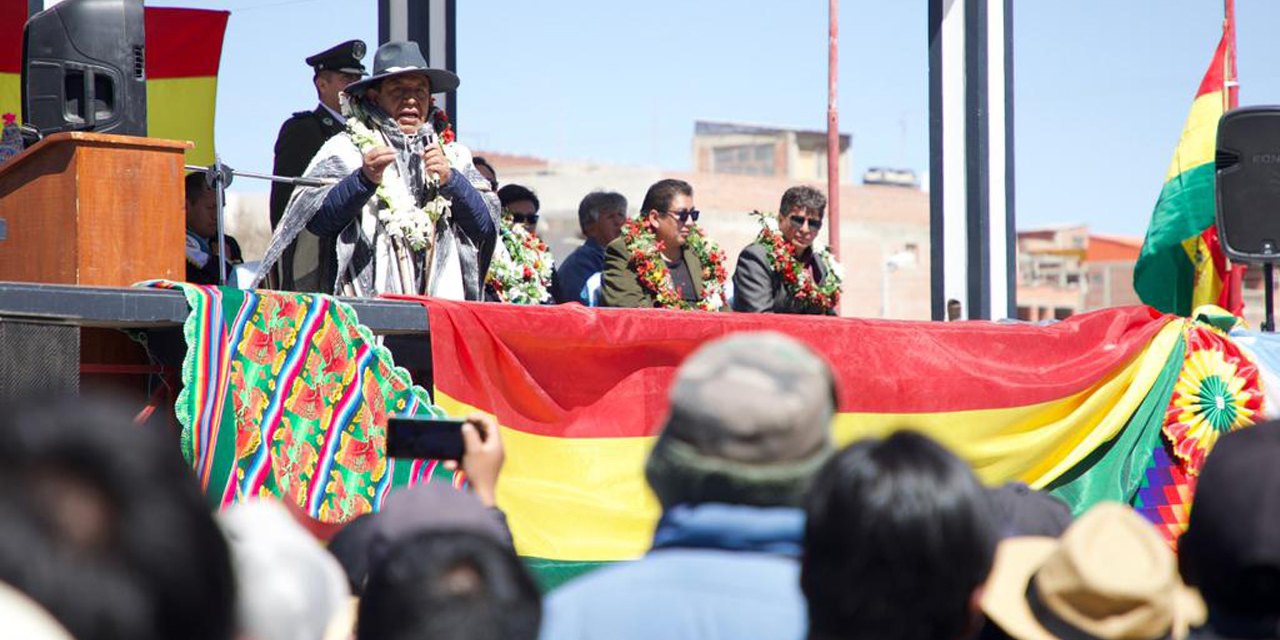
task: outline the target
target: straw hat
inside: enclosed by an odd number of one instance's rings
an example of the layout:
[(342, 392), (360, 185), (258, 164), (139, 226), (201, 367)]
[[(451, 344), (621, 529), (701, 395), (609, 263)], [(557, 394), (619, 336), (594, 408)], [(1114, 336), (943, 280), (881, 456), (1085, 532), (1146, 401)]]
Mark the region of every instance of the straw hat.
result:
[(1184, 637), (1189, 625), (1201, 623), (1205, 615), (1203, 601), (1181, 582), (1172, 551), (1151, 525), (1129, 508), (1118, 503), (1101, 503), (1074, 522), (1060, 539), (1033, 537), (1010, 538), (1001, 543), (981, 602), (985, 614), (1016, 640), (1153, 640)]

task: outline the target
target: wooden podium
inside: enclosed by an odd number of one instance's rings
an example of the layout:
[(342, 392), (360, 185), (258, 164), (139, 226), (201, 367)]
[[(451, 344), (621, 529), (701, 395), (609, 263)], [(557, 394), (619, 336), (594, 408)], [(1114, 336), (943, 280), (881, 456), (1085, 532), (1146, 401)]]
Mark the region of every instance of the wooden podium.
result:
[[(189, 142), (78, 132), (52, 134), (0, 166), (0, 281), (124, 287), (153, 277), (185, 281), (185, 253), (184, 150), (193, 146)], [(67, 326), (41, 325), (19, 321), (0, 322), (0, 339), (20, 360), (3, 395), (17, 397), (34, 390), (100, 388), (160, 405), (148, 384), (158, 375), (167, 379), (169, 388), (177, 387), (177, 373), (152, 362), (145, 349), (115, 329), (76, 326), (70, 319)]]
[(68, 131), (49, 136), (0, 166), (0, 281), (119, 286), (154, 278), (184, 280), (184, 151), (193, 145), (188, 142)]

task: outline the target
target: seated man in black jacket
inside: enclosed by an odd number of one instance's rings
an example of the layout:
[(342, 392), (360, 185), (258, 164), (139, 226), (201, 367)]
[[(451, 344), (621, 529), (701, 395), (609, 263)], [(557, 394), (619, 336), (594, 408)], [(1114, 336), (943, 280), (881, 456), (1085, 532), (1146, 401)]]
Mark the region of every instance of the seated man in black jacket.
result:
[(734, 276), (733, 310), (737, 311), (836, 315), (841, 283), (840, 268), (827, 249), (815, 250), (812, 245), (822, 226), (826, 203), (825, 195), (815, 189), (805, 186), (796, 186), (787, 190), (782, 197), (779, 215), (757, 214), (761, 218), (762, 228), (759, 238), (740, 253)]
[(375, 55), (373, 76), (346, 86), (344, 112), (348, 115), (347, 130), (329, 139), (312, 160), (305, 176), (325, 181), (325, 186), (296, 188), (257, 275), (259, 282), (288, 245), (304, 230), (317, 236), (337, 238), (337, 275), (331, 291), (337, 295), (374, 296), (385, 293), (422, 294), (457, 300), (481, 300), (484, 280), (496, 241), (498, 203), (487, 180), (473, 167), (469, 150), (455, 142), (446, 114), (435, 106), (430, 94), (455, 90), (460, 80), (450, 71), (428, 67), (416, 43), (403, 41), (384, 44)]

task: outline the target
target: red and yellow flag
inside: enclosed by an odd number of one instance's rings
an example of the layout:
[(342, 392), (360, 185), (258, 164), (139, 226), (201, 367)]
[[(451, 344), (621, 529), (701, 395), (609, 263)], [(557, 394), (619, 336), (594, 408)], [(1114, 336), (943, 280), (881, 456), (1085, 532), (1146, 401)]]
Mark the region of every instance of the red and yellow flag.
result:
[(229, 12), (189, 9), (147, 7), (145, 11), (146, 33), (146, 63), (149, 137), (192, 141), (196, 146), (186, 152), (187, 163), (201, 165), (212, 164), (214, 159), (214, 122), (216, 99), (217, 77), (224, 34)]
[(12, 113), (21, 121), (21, 87), (20, 83), (22, 62), (23, 26), (27, 18), (28, 7), (26, 0), (0, 0), (0, 116)]
[(642, 476), (643, 462), (666, 413), (668, 387), (679, 363), (703, 342), (735, 331), (774, 330), (794, 336), (827, 358), (840, 380), (840, 406), (834, 429), (840, 442), (908, 426), (931, 434), (971, 462), (988, 482), (1021, 479), (1039, 488), (1058, 480), (1123, 430), (1150, 391), (1180, 339), (1181, 324), (1141, 306), (1085, 314), (1048, 327), (986, 323), (887, 322), (761, 314), (717, 314), (480, 304), (418, 298), (428, 309), (433, 353), (434, 401), (451, 416), (479, 412), (496, 416), (508, 451), (498, 498), (511, 523), (518, 550), (546, 576), (560, 566), (635, 558), (648, 549), (659, 509)]
[[(146, 7), (144, 15), (146, 40), (146, 61), (149, 137), (194, 141), (195, 147), (187, 152), (187, 163), (212, 164), (214, 155), (214, 122), (217, 77), (224, 34), (229, 12), (191, 9)], [(12, 113), (21, 118), (21, 78), (23, 31), (28, 9), (26, 0), (0, 0), (0, 115)]]

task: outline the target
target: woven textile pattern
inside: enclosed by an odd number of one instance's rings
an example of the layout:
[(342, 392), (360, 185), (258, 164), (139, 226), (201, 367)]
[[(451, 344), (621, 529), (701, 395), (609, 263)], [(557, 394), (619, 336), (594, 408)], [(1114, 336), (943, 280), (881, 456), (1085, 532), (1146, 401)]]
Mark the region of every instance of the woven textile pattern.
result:
[(321, 522), (342, 522), (378, 508), (392, 488), (430, 481), (464, 482), (461, 473), (448, 472), (434, 461), (388, 459), (385, 455), (386, 426), (389, 415), (444, 416), (421, 387), (414, 386), (405, 370), (396, 368), (387, 349), (381, 347), (349, 306), (327, 296), (264, 291), (251, 291), (154, 280), (149, 286), (182, 289), (192, 310), (183, 328), (188, 349), (183, 368), (183, 388), (174, 410), (183, 426), (182, 450), (199, 477), (208, 500), (219, 508), (251, 496), (271, 496), (287, 500)]
[(1176, 552), (1178, 538), (1186, 529), (1196, 479), (1187, 473), (1184, 462), (1169, 454), (1166, 442), (1162, 441), (1153, 448), (1151, 459), (1147, 466), (1144, 479), (1132, 503), (1133, 507), (1152, 523)]

